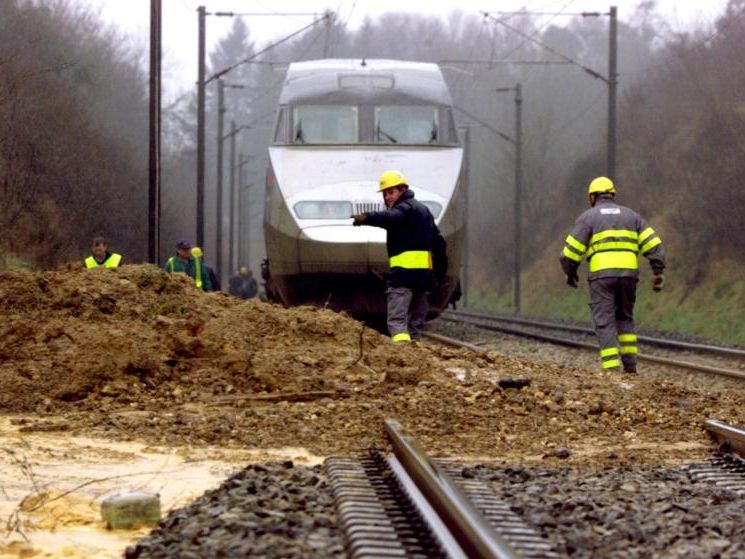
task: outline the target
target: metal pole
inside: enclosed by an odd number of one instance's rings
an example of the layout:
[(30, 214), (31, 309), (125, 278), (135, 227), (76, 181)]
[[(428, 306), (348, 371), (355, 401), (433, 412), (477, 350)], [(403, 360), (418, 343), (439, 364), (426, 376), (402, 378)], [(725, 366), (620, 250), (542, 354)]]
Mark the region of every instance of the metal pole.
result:
[(206, 12), (204, 6), (198, 6), (198, 25), (199, 29), (197, 99), (197, 205), (196, 209), (197, 219), (197, 246), (204, 248), (204, 202), (205, 180), (205, 22)]
[(469, 280), (469, 274), (470, 270), (469, 265), (469, 226), (471, 214), (469, 204), (470, 178), (470, 127), (463, 127), (462, 132), (464, 151), (464, 156), (463, 175), (465, 180), (464, 191), (465, 220), (464, 221), (464, 244), (462, 282), (461, 290), (462, 292), (462, 306), (467, 308), (469, 289), (470, 285)]
[(244, 242), (243, 238), (244, 232), (244, 226), (243, 177), (244, 154), (239, 154), (238, 173), (238, 237), (237, 241), (238, 245), (237, 249), (238, 267), (245, 261), (244, 256)]
[(216, 238), (215, 265), (217, 277), (223, 280), (222, 271), (222, 255), (223, 241), (222, 237), (223, 225), (223, 146), (224, 124), (224, 115), (225, 111), (224, 102), (224, 82), (220, 79), (218, 82), (218, 100), (217, 147), (217, 166), (216, 203)]
[(230, 175), (229, 212), (229, 259), (228, 272), (233, 273), (237, 265), (234, 261), (235, 249), (234, 245), (235, 241), (235, 162), (236, 140), (237, 132), (235, 122), (231, 120), (230, 147)]
[(159, 252), (160, 240), (159, 236), (160, 220), (160, 144), (161, 122), (161, 21), (161, 0), (151, 0), (150, 39), (150, 71), (149, 94), (149, 194), (148, 223), (148, 262), (159, 265)]
[(515, 215), (515, 257), (514, 280), (514, 310), (515, 314), (519, 314), (521, 310), (520, 275), (521, 265), (521, 227), (522, 217), (521, 202), (523, 185), (522, 166), (522, 85), (518, 83), (515, 87), (515, 103), (516, 107), (515, 140), (515, 205), (514, 209)]
[(609, 62), (608, 85), (608, 116), (607, 175), (611, 180), (615, 180), (616, 172), (616, 152), (617, 148), (616, 125), (617, 85), (617, 10), (616, 6), (610, 6), (609, 45)]

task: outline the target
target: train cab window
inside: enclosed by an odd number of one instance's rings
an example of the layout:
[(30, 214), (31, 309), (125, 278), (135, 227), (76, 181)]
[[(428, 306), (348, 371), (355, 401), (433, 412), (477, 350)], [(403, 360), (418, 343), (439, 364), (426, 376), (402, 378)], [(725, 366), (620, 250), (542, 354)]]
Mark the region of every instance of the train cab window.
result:
[(339, 106), (306, 105), (294, 107), (293, 116), (293, 128), (291, 142), (297, 144), (309, 143), (314, 144), (322, 143), (327, 144), (346, 144), (358, 142), (358, 108), (354, 106)]
[(375, 129), (374, 133), (375, 143), (392, 144), (436, 144), (440, 143), (437, 107), (429, 106), (379, 106), (375, 107)]

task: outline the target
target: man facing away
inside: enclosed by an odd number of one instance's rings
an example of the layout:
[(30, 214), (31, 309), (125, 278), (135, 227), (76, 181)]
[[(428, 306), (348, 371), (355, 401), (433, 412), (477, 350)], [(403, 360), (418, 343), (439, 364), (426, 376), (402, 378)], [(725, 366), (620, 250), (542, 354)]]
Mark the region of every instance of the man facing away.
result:
[(399, 171), (386, 171), (380, 177), (378, 190), (382, 194), (387, 210), (352, 215), (355, 226), (364, 225), (380, 227), (387, 231), (387, 247), (390, 269), (387, 279), (387, 325), (393, 342), (411, 342), (419, 339), (428, 311), (427, 295), (433, 280), (433, 271), (437, 280), (442, 281), (447, 271), (446, 242), (440, 233), (428, 208), (416, 200), (404, 176)]
[(198, 247), (193, 247), (197, 254), (192, 253), (192, 248), (190, 244), (187, 240), (183, 239), (176, 244), (176, 254), (168, 259), (164, 267), (167, 272), (182, 272), (194, 279), (197, 287), (205, 291), (212, 291), (212, 286), (208, 271), (202, 260), (202, 254)]
[(624, 372), (637, 373), (637, 337), (633, 316), (639, 272), (637, 255), (641, 254), (648, 258), (654, 274), (653, 291), (660, 292), (664, 284), (665, 257), (661, 239), (638, 213), (615, 202), (615, 184), (608, 177), (598, 177), (589, 184), (588, 197), (591, 208), (579, 216), (571, 233), (567, 236), (560, 260), (568, 285), (576, 288), (578, 279), (577, 271), (583, 257), (587, 256), (589, 268), (590, 307), (594, 326), (600, 349), (601, 366), (604, 370), (619, 371), (622, 364)]
[(123, 259), (121, 255), (117, 253), (109, 252), (106, 240), (102, 236), (94, 237), (91, 247), (92, 254), (84, 260), (84, 264), (87, 269), (102, 267), (107, 268), (115, 268), (121, 265)]

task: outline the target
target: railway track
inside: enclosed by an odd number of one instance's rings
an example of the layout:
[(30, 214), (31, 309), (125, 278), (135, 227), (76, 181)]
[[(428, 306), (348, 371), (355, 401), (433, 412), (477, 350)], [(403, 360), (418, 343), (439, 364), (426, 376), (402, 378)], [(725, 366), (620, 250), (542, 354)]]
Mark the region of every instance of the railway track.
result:
[[(442, 321), (474, 326), (480, 329), (498, 332), (560, 345), (597, 351), (597, 346), (592, 340), (595, 334), (591, 328), (567, 325), (523, 318), (498, 315), (487, 313), (464, 311), (449, 311), (441, 316)], [(639, 354), (638, 360), (684, 369), (738, 379), (745, 379), (745, 350), (702, 344), (675, 341), (639, 335), (640, 344), (655, 346), (669, 351), (693, 353), (700, 355), (716, 356), (717, 359), (727, 359), (732, 366), (726, 367), (654, 354)], [(430, 337), (441, 342), (481, 351), (484, 349), (473, 344), (445, 336), (428, 334)], [(549, 329), (566, 335), (558, 335), (548, 333)], [(566, 334), (573, 334), (575, 338), (568, 338)], [(578, 334), (586, 340), (578, 339)]]
[(704, 422), (704, 428), (710, 433), (712, 437), (720, 443), (721, 452), (711, 459), (708, 463), (692, 465), (689, 470), (691, 477), (697, 481), (712, 483), (719, 487), (735, 492), (739, 495), (745, 495), (745, 429), (716, 420), (710, 419)]
[(558, 556), (544, 539), (510, 510), (508, 505), (497, 500), (484, 483), (461, 478), (458, 467), (451, 463), (433, 460), (425, 454), (416, 440), (406, 434), (396, 420), (386, 420), (385, 427), (395, 453), (388, 458), (374, 452), (370, 458), (361, 460), (338, 457), (327, 458), (326, 465), (340, 520), (346, 535), (348, 554), (353, 559), (398, 557), (437, 558), (478, 558), (509, 559), (521, 557), (550, 559)]

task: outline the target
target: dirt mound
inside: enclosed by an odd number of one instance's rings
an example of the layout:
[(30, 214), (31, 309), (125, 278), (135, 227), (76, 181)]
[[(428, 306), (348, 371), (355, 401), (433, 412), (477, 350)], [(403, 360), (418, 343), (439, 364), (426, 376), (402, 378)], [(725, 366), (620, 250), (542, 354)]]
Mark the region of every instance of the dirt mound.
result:
[[(744, 423), (745, 411), (739, 391), (699, 392), (671, 383), (596, 373), (491, 354), (484, 356), (437, 346), (393, 346), (386, 337), (343, 315), (311, 307), (287, 309), (253, 300), (244, 302), (221, 293), (201, 293), (186, 276), (166, 274), (153, 266), (128, 266), (115, 270), (73, 270), (41, 273), (15, 272), (0, 274), (0, 340), (0, 412), (26, 415), (18, 421), (23, 431), (60, 430), (175, 445), (188, 443), (267, 448), (304, 446), (316, 454), (349, 453), (386, 444), (381, 419), (397, 417), (434, 453), (501, 457), (507, 460), (567, 460), (599, 465), (627, 460), (651, 461), (701, 456), (712, 448), (699, 423), (708, 416)], [(496, 382), (502, 377), (531, 377), (532, 385), (521, 389), (501, 388)]]
[(6, 389), (0, 394), (0, 409), (13, 412), (55, 411), (61, 403), (102, 399), (128, 405), (144, 396), (182, 401), (181, 396), (193, 389), (198, 399), (230, 394), (350, 390), (342, 385), (351, 367), (364, 356), (368, 367), (359, 380), (376, 377), (375, 371), (394, 365), (397, 373), (389, 379), (396, 384), (409, 384), (436, 377), (437, 368), (413, 351), (390, 354), (387, 339), (343, 315), (309, 307), (288, 310), (254, 300), (243, 302), (222, 293), (203, 294), (182, 274), (167, 274), (152, 266), (126, 266), (116, 270), (76, 270), (43, 273), (11, 272), (0, 275), (0, 306), (6, 318), (0, 328), (0, 381)]

